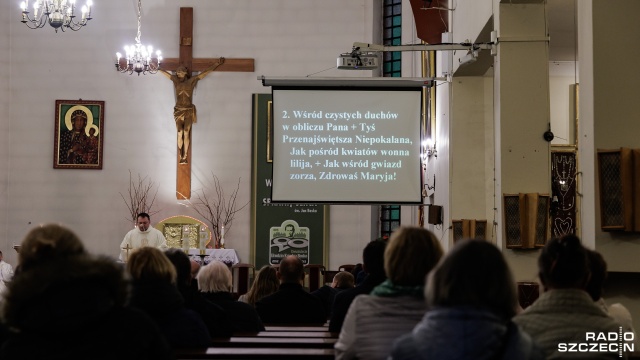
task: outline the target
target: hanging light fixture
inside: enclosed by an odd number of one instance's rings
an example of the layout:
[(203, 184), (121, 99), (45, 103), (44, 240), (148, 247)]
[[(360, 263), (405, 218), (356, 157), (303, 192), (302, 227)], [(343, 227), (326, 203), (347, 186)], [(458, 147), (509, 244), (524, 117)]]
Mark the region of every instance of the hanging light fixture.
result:
[(123, 58), (121, 53), (116, 53), (116, 61), (115, 66), (118, 72), (133, 74), (134, 71), (139, 75), (149, 73), (154, 74), (158, 71), (162, 58), (159, 49), (154, 55), (152, 46), (145, 46), (141, 44), (141, 13), (142, 11), (141, 0), (138, 0), (137, 18), (138, 20), (137, 35), (135, 39), (136, 44), (134, 45), (125, 46), (125, 57)]
[(42, 28), (47, 23), (54, 28), (56, 32), (60, 29), (64, 32), (67, 28), (76, 31), (85, 26), (91, 18), (91, 12), (92, 0), (88, 0), (86, 4), (81, 9), (81, 19), (77, 21), (75, 13), (75, 0), (35, 0), (33, 3), (33, 17), (30, 17), (28, 0), (24, 0), (20, 5), (22, 12), (22, 22), (32, 29)]

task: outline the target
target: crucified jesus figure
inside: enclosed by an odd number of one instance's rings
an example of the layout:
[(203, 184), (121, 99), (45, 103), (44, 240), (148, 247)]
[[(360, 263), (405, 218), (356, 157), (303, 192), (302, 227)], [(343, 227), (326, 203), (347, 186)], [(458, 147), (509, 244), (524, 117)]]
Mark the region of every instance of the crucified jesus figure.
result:
[(174, 74), (159, 68), (161, 73), (169, 78), (174, 83), (176, 102), (174, 109), (174, 118), (176, 123), (178, 148), (180, 155), (180, 163), (184, 164), (188, 162), (187, 158), (190, 140), (191, 125), (197, 122), (196, 108), (192, 101), (193, 93), (195, 87), (198, 81), (202, 79), (218, 67), (223, 64), (225, 59), (221, 57), (218, 62), (212, 65), (192, 78), (184, 65), (180, 65), (177, 69)]

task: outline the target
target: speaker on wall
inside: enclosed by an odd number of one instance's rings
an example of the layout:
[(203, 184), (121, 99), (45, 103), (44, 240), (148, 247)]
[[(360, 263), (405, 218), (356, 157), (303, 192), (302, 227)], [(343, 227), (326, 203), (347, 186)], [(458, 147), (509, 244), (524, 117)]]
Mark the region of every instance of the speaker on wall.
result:
[(636, 232), (640, 231), (640, 183), (640, 149), (621, 148), (613, 150), (598, 150), (598, 170), (600, 197), (600, 210), (601, 230), (606, 231), (619, 231)]
[(430, 205), (428, 208), (428, 223), (434, 225), (438, 225), (442, 224), (442, 206), (434, 205)]
[(544, 246), (548, 238), (549, 226), (549, 205), (550, 203), (548, 194), (528, 193), (521, 193), (517, 194), (503, 194), (504, 208), (505, 239), (507, 248), (518, 249), (530, 249)]
[(458, 240), (470, 238), (487, 240), (487, 220), (463, 219), (461, 220), (452, 220), (453, 240), (455, 244)]

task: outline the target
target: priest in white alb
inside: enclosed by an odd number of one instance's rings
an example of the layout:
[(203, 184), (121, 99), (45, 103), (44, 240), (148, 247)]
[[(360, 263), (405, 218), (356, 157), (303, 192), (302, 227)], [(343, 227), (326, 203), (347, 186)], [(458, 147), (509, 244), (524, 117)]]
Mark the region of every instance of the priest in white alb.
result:
[(150, 225), (150, 216), (146, 213), (141, 213), (137, 215), (136, 227), (126, 234), (120, 246), (121, 250), (120, 255), (120, 260), (126, 262), (131, 252), (135, 249), (146, 246), (159, 248), (160, 250), (168, 249), (166, 240), (164, 236), (161, 232)]

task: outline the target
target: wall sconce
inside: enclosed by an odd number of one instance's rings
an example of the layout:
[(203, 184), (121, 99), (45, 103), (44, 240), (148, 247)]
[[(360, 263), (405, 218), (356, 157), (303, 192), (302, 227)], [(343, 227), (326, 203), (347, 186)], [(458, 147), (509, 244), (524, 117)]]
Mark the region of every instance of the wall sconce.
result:
[(429, 157), (433, 156), (437, 158), (437, 152), (435, 144), (431, 139), (432, 138), (428, 138), (422, 142), (422, 155), (423, 161), (426, 161)]

